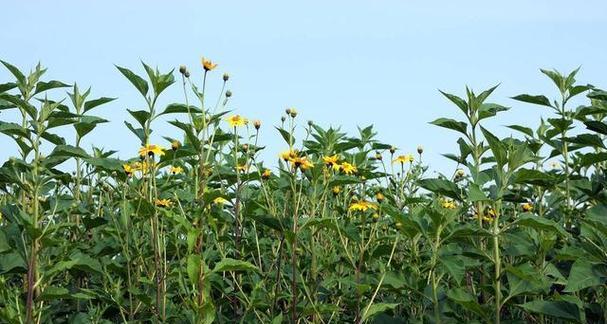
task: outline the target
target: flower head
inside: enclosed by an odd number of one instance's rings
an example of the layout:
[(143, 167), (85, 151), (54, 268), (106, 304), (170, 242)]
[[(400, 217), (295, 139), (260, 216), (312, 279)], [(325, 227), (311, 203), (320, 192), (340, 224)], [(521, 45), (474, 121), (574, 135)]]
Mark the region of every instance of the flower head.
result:
[(239, 172), (240, 172), (244, 173), (248, 171), (249, 167), (249, 165), (247, 164), (239, 164), (236, 166), (236, 170)]
[(178, 140), (173, 140), (171, 143), (171, 149), (174, 151), (178, 150), (181, 146), (181, 142)]
[(304, 171), (314, 167), (314, 164), (306, 157), (298, 157), (290, 160), (291, 163), (294, 168), (298, 168)]
[(298, 158), (299, 154), (299, 152), (295, 150), (287, 150), (289, 151), (285, 151), (281, 152), (280, 156), (282, 160), (283, 160), (286, 162), (291, 161)]
[(349, 211), (366, 211), (370, 209), (375, 210), (379, 209), (378, 208), (376, 204), (366, 201), (363, 200), (352, 203), (349, 208)]
[(216, 68), (217, 66), (217, 64), (213, 63), (213, 62), (203, 57), (202, 59), (201, 57), (201, 62), (203, 67), (205, 71), (210, 71)]
[(159, 207), (163, 207), (167, 208), (171, 207), (173, 203), (172, 202), (170, 199), (156, 199), (155, 201), (155, 205)]
[(397, 157), (397, 158), (393, 160), (393, 163), (399, 163), (403, 164), (409, 162), (413, 163), (414, 159), (413, 155), (409, 154), (406, 155), (401, 155)]
[(330, 156), (323, 156), (322, 159), (325, 164), (329, 167), (330, 167), (338, 163), (339, 158), (337, 154)]
[(158, 145), (152, 144), (147, 144), (139, 149), (139, 153), (140, 157), (144, 157), (147, 155), (152, 156), (157, 155), (161, 156), (165, 154), (164, 149)]
[(380, 203), (384, 201), (385, 200), (385, 196), (380, 192), (377, 192), (376, 196), (376, 200)]
[(236, 127), (243, 126), (247, 125), (248, 122), (247, 119), (239, 115), (233, 115), (231, 116), (226, 118), (231, 127)]
[(357, 172), (357, 168), (353, 165), (347, 162), (343, 162), (340, 166), (341, 171), (348, 175), (350, 175)]
[(261, 176), (262, 178), (262, 179), (266, 180), (270, 178), (272, 174), (271, 170), (267, 169), (265, 169)]
[(222, 197), (216, 197), (213, 201), (214, 204), (221, 205), (228, 203), (228, 200)]
[(332, 189), (332, 191), (334, 195), (338, 195), (341, 191), (341, 187), (339, 186), (334, 186)]
[(178, 166), (171, 166), (170, 171), (170, 173), (174, 175), (179, 174), (183, 172), (183, 168)]
[(123, 164), (123, 169), (127, 176), (129, 176), (135, 171), (136, 171), (134, 167), (132, 165), (128, 164)]
[(530, 203), (523, 203), (521, 207), (524, 212), (528, 212), (533, 211), (533, 205)]
[(456, 205), (454, 201), (449, 199), (444, 199), (441, 204), (442, 207), (448, 209), (455, 209), (456, 207)]

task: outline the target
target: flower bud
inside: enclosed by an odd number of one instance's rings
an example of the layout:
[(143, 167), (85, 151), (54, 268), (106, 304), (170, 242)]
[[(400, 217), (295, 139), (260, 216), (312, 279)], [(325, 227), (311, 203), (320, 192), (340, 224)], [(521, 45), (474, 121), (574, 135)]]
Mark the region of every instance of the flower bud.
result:
[(375, 159), (378, 160), (382, 160), (382, 156), (380, 152), (376, 152), (375, 155)]
[(242, 145), (242, 149), (244, 152), (248, 152), (249, 148), (249, 145), (248, 144), (244, 144)]
[(232, 92), (229, 90), (227, 90), (225, 94), (226, 97), (228, 98), (232, 96)]
[(465, 173), (463, 169), (457, 169), (456, 172), (456, 176), (458, 177), (462, 177), (466, 174)]
[(185, 65), (180, 65), (179, 70), (179, 71), (181, 74), (185, 74), (187, 71), (187, 69)]
[(290, 110), (290, 115), (293, 119), (294, 118), (297, 116), (297, 111), (293, 108), (291, 109)]
[(255, 129), (258, 130), (260, 129), (261, 125), (261, 121), (259, 120), (255, 120), (253, 123)]
[(420, 156), (423, 152), (424, 151), (422, 146), (421, 145), (417, 147), (417, 151), (419, 155), (420, 153)]
[(185, 77), (188, 78), (190, 77), (190, 72), (186, 70), (184, 74)]
[(308, 120), (307, 124), (309, 125), (307, 126), (311, 126), (309, 127), (313, 126), (313, 121), (312, 120)]
[(393, 154), (395, 153), (396, 149), (396, 148), (397, 147), (391, 146), (389, 150), (390, 153)]
[(228, 73), (224, 73), (223, 76), (223, 81), (226, 82), (229, 80), (229, 75)]
[(178, 150), (181, 146), (181, 142), (177, 140), (173, 140), (171, 143), (171, 149), (174, 151)]
[(286, 119), (286, 117), (285, 116), (281, 116), (281, 120), (283, 123)]

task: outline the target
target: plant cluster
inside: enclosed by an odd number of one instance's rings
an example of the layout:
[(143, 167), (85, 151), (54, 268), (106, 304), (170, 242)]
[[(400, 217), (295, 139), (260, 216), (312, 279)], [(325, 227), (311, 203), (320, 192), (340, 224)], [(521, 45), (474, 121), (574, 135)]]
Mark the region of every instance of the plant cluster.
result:
[[(128, 111), (134, 120), (123, 123), (142, 144), (126, 161), (116, 157), (116, 152), (94, 147), (89, 151), (81, 146), (82, 139), (107, 120), (91, 114), (115, 98), (92, 98), (90, 91), (60, 81), (42, 81), (45, 70), (39, 65), (28, 74), (3, 61), (15, 81), (0, 84), (0, 110), (14, 110), (19, 121), (0, 121), (0, 132), (14, 140), (18, 153), (0, 166), (0, 323), (105, 323), (120, 322), (215, 323), (250, 322), (285, 323), (355, 323), (552, 322), (607, 322), (607, 211), (606, 178), (607, 93), (593, 86), (576, 84), (576, 70), (569, 74), (542, 70), (557, 87), (557, 101), (542, 95), (519, 94), (512, 99), (553, 109), (554, 115), (534, 129), (519, 125), (508, 125), (518, 135), (500, 139), (482, 124), (509, 108), (487, 101), (495, 87), (478, 94), (467, 88), (464, 97), (441, 93), (461, 111), (462, 121), (442, 117), (431, 123), (458, 132), (459, 153), (444, 155), (457, 164), (453, 173), (430, 178), (421, 146), (412, 155), (379, 141), (372, 126), (361, 128), (355, 136), (311, 122), (301, 123), (296, 109), (288, 108), (275, 128), (284, 141), (284, 150), (276, 161), (262, 162), (259, 134), (270, 127), (230, 111), (229, 75), (224, 74), (220, 94), (208, 94), (206, 83), (215, 80), (216, 63), (204, 58), (200, 69), (202, 84), (194, 81), (186, 67), (164, 73), (143, 63), (144, 77), (124, 67), (116, 67), (137, 90), (146, 109)], [(158, 116), (176, 116), (170, 123), (180, 136), (164, 137), (165, 143), (152, 143), (150, 136)], [(184, 102), (158, 107), (158, 98), (170, 86), (182, 86)], [(72, 129), (76, 140), (70, 143), (55, 133), (59, 127)], [(570, 108), (571, 98), (588, 99), (583, 107)], [(295, 139), (296, 130), (301, 130), (302, 140)], [(70, 89), (64, 98), (60, 88)]]

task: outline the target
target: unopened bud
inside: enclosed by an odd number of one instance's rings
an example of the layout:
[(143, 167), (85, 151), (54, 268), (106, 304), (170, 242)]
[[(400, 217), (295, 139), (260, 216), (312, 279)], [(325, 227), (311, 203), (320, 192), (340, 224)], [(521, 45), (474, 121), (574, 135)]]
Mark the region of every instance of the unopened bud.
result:
[(255, 129), (258, 130), (260, 129), (261, 125), (261, 121), (259, 120), (255, 120), (253, 123)]
[(396, 148), (397, 147), (391, 146), (389, 150), (390, 153), (393, 154), (395, 153), (396, 149)]
[(173, 151), (174, 151), (178, 150), (181, 146), (181, 142), (177, 140), (173, 140), (171, 143), (171, 147)]
[(228, 98), (232, 96), (232, 92), (229, 90), (227, 90), (225, 96)]
[(417, 151), (419, 155), (420, 153), (420, 156), (423, 152), (424, 151), (422, 146), (421, 145), (417, 147)]
[(187, 69), (185, 65), (181, 65), (179, 68), (179, 72), (182, 74), (185, 74), (187, 71)]
[(229, 75), (228, 73), (224, 73), (223, 76), (223, 81), (226, 82), (229, 80)]
[(190, 77), (190, 72), (186, 70), (184, 74), (185, 77), (188, 78)]

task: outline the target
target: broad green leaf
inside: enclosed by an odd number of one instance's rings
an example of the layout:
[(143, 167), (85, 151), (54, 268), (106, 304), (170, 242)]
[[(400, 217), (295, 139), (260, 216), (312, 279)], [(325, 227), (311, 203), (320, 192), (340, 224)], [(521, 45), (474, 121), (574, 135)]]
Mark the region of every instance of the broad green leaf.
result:
[(540, 217), (530, 213), (523, 213), (517, 216), (517, 220), (513, 223), (518, 225), (532, 228), (539, 231), (547, 231), (554, 232), (566, 237), (568, 234), (561, 225), (549, 219), (542, 217)]
[(118, 66), (115, 67), (131, 82), (144, 97), (146, 97), (149, 90), (149, 86), (147, 82), (142, 78), (134, 73), (130, 70), (126, 68)]
[(449, 197), (454, 199), (461, 200), (460, 190), (454, 182), (444, 179), (438, 178), (433, 179), (425, 179), (419, 180), (420, 186), (432, 192)]
[(52, 81), (46, 82), (41, 81), (37, 83), (34, 93), (34, 95), (35, 95), (48, 90), (57, 88), (70, 87), (70, 85), (64, 83), (59, 81), (53, 80)]
[(534, 95), (522, 94), (511, 98), (518, 101), (520, 101), (549, 107), (553, 107), (552, 106), (548, 98), (542, 95)]
[(116, 99), (117, 98), (102, 97), (100, 98), (88, 101), (84, 103), (84, 112), (86, 112), (94, 108), (99, 106), (110, 102)]
[(555, 301), (539, 300), (535, 300), (518, 306), (524, 309), (533, 313), (537, 313), (560, 319), (564, 319), (581, 323), (580, 312), (578, 306), (569, 302), (563, 301)]
[(586, 260), (580, 258), (572, 265), (565, 289), (566, 292), (576, 292), (582, 289), (595, 286), (601, 286), (607, 283), (607, 264), (593, 264)]
[(400, 304), (397, 303), (373, 303), (364, 314), (362, 318), (363, 323), (364, 322), (370, 319), (379, 314), (395, 308)]
[(257, 272), (260, 270), (256, 266), (248, 262), (229, 258), (224, 258), (216, 264), (212, 272), (217, 273), (217, 272), (234, 271), (253, 271)]
[(465, 122), (457, 121), (452, 119), (446, 118), (439, 118), (430, 123), (432, 124), (441, 127), (451, 129), (459, 132), (465, 135), (466, 135), (467, 128), (467, 124)]

